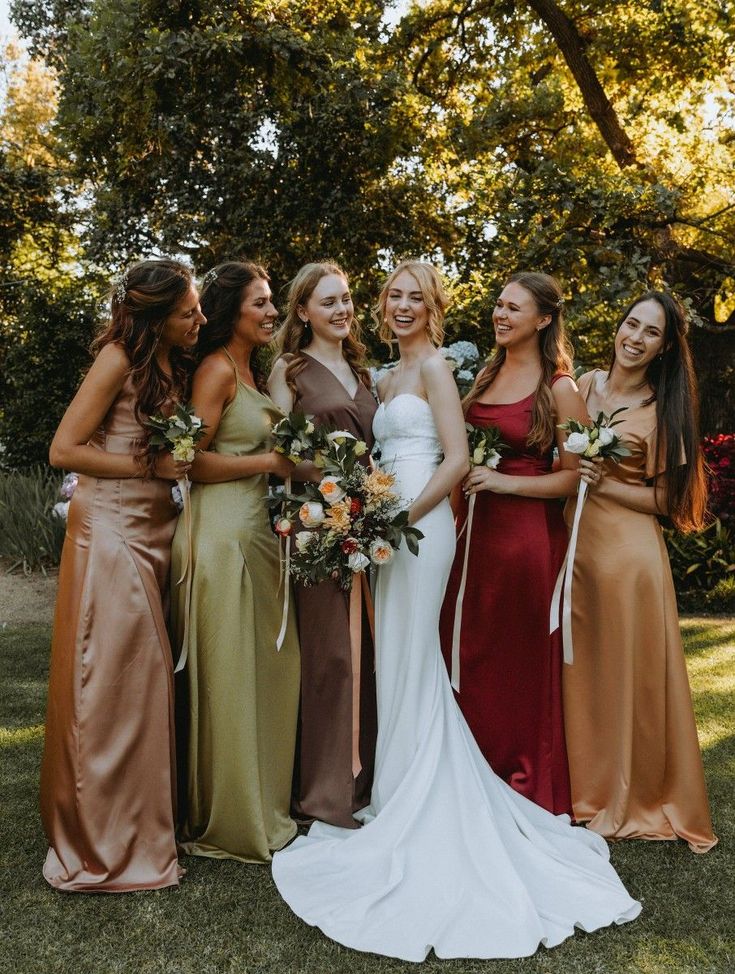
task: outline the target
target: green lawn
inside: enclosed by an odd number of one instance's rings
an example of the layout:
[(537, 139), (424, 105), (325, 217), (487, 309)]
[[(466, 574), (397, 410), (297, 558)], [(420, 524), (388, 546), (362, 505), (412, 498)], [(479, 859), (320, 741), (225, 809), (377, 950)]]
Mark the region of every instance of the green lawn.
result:
[[(268, 868), (192, 858), (185, 861), (189, 872), (180, 890), (124, 895), (64, 895), (49, 889), (40, 875), (45, 849), (37, 808), (37, 783), (42, 741), (49, 629), (42, 625), (0, 630), (2, 787), (0, 827), (0, 971), (21, 974), (107, 974), (113, 972), (166, 972), (170, 974), (281, 974), (287, 972), (370, 974), (415, 970), (415, 965), (352, 952), (333, 943), (294, 917), (276, 893)], [(613, 974), (626, 971), (647, 974), (731, 974), (735, 969), (734, 909), (735, 817), (732, 804), (735, 757), (732, 708), (735, 684), (735, 620), (685, 619), (682, 623), (719, 847), (703, 857), (691, 854), (684, 844), (633, 842), (613, 846), (611, 858), (631, 893), (643, 901), (643, 915), (632, 924), (590, 935), (579, 934), (553, 951), (540, 950), (533, 958), (517, 961), (427, 961), (422, 970), (448, 973), (490, 971), (496, 974)]]

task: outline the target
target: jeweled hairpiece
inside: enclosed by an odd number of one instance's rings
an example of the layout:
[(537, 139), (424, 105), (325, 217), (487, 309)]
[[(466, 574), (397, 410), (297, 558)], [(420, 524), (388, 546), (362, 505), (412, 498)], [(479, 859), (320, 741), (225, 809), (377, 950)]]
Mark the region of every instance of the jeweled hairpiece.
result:
[(116, 283), (114, 290), (114, 295), (118, 302), (120, 304), (124, 303), (126, 296), (128, 284), (127, 277), (127, 270), (125, 270)]
[(564, 297), (561, 297), (557, 302), (555, 307), (559, 310), (563, 309), (564, 305), (565, 305), (565, 301)]
[(204, 276), (202, 284), (203, 288), (207, 286), (217, 280), (217, 273), (215, 269), (210, 269)]

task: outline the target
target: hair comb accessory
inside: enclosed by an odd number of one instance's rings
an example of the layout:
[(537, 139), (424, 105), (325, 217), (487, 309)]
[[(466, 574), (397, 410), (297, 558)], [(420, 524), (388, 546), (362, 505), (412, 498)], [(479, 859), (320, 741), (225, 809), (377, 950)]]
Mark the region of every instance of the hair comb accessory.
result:
[(215, 269), (210, 269), (204, 276), (202, 284), (203, 288), (207, 286), (217, 280), (218, 275)]
[(556, 306), (557, 310), (559, 310), (563, 309), (565, 304), (565, 300), (563, 296), (557, 301)]
[(125, 301), (128, 286), (127, 273), (126, 269), (117, 281), (114, 288), (114, 295), (118, 303), (122, 305)]

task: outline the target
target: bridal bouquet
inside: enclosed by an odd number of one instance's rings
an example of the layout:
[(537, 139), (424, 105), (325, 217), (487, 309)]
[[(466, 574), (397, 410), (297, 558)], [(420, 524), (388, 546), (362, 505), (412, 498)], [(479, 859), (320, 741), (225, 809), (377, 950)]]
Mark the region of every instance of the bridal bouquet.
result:
[[(610, 459), (617, 464), (632, 452), (613, 428), (623, 421), (614, 418), (628, 407), (622, 407), (608, 416), (603, 412), (598, 412), (597, 419), (587, 425), (570, 417), (557, 427), (569, 433), (563, 449), (586, 459)], [(568, 548), (555, 585), (550, 610), (550, 633), (556, 632), (560, 625), (560, 605), (564, 662), (569, 664), (573, 663), (573, 647), (571, 618), (572, 608), (572, 591), (573, 571), (580, 520), (587, 494), (588, 484), (581, 480), (578, 489), (574, 515)]]
[[(451, 657), (451, 684), (458, 693), (460, 689), (460, 643), (463, 599), (465, 593), (474, 509), (477, 495), (473, 493), (469, 498), (467, 518), (457, 538), (458, 542), (466, 528), (467, 536), (465, 544), (462, 574), (455, 609)], [(470, 460), (473, 466), (486, 466), (495, 470), (500, 462), (502, 451), (508, 447), (501, 439), (500, 431), (496, 426), (478, 427), (465, 422)]]
[[(319, 483), (305, 483), (300, 494), (287, 493), (278, 503), (282, 504), (281, 515), (276, 522), (276, 532), (290, 540), (293, 535), (294, 549), (289, 558), (289, 574), (302, 584), (313, 585), (330, 578), (335, 579), (345, 591), (352, 587), (353, 575), (364, 571), (371, 564), (380, 565), (389, 563), (404, 538), (411, 553), (417, 554), (422, 532), (408, 525), (408, 511), (401, 508), (401, 499), (393, 489), (394, 475), (378, 470), (370, 471), (357, 461), (367, 452), (366, 444), (343, 429), (324, 434), (319, 458), (324, 474)], [(299, 523), (303, 529), (295, 530)]]
[[(149, 441), (151, 446), (168, 450), (176, 461), (193, 462), (195, 455), (195, 446), (204, 435), (207, 428), (192, 406), (177, 403), (171, 415), (167, 416), (160, 414), (152, 416), (143, 424), (152, 430)], [(187, 474), (177, 479), (176, 485), (172, 490), (172, 498), (177, 507), (183, 512), (186, 540), (186, 551), (181, 575), (176, 585), (186, 584), (185, 599), (185, 622), (181, 650), (174, 672), (179, 672), (184, 668), (188, 654), (188, 633), (191, 590), (192, 532), (191, 507), (189, 492), (190, 483)]]
[(296, 465), (305, 460), (312, 460), (318, 464), (320, 448), (323, 442), (323, 435), (320, 430), (316, 431), (312, 416), (299, 412), (292, 412), (274, 425), (271, 430), (275, 451), (284, 455)]

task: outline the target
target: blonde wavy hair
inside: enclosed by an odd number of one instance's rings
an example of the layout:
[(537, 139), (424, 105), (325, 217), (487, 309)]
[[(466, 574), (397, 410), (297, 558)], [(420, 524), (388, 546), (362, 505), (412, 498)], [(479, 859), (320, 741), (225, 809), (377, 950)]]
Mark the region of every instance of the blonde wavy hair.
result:
[[(274, 361), (282, 357), (286, 360), (285, 380), (296, 402), (298, 398), (298, 391), (295, 380), (298, 374), (308, 365), (303, 353), (312, 341), (311, 331), (298, 315), (298, 309), (305, 306), (321, 279), (331, 274), (340, 275), (347, 283), (347, 277), (344, 271), (337, 263), (327, 261), (309, 263), (300, 268), (288, 287), (286, 317), (275, 341)], [(366, 347), (361, 340), (361, 331), (357, 318), (353, 317), (350, 332), (342, 343), (342, 355), (360, 380), (369, 390), (371, 386), (370, 374), (366, 364)]]
[(407, 259), (400, 262), (386, 279), (372, 312), (379, 338), (391, 348), (396, 339), (386, 322), (386, 307), (389, 292), (394, 282), (404, 270), (416, 279), (429, 315), (427, 330), (430, 340), (435, 347), (441, 347), (444, 337), (444, 318), (450, 303), (450, 298), (444, 287), (442, 279), (436, 268), (430, 262)]

